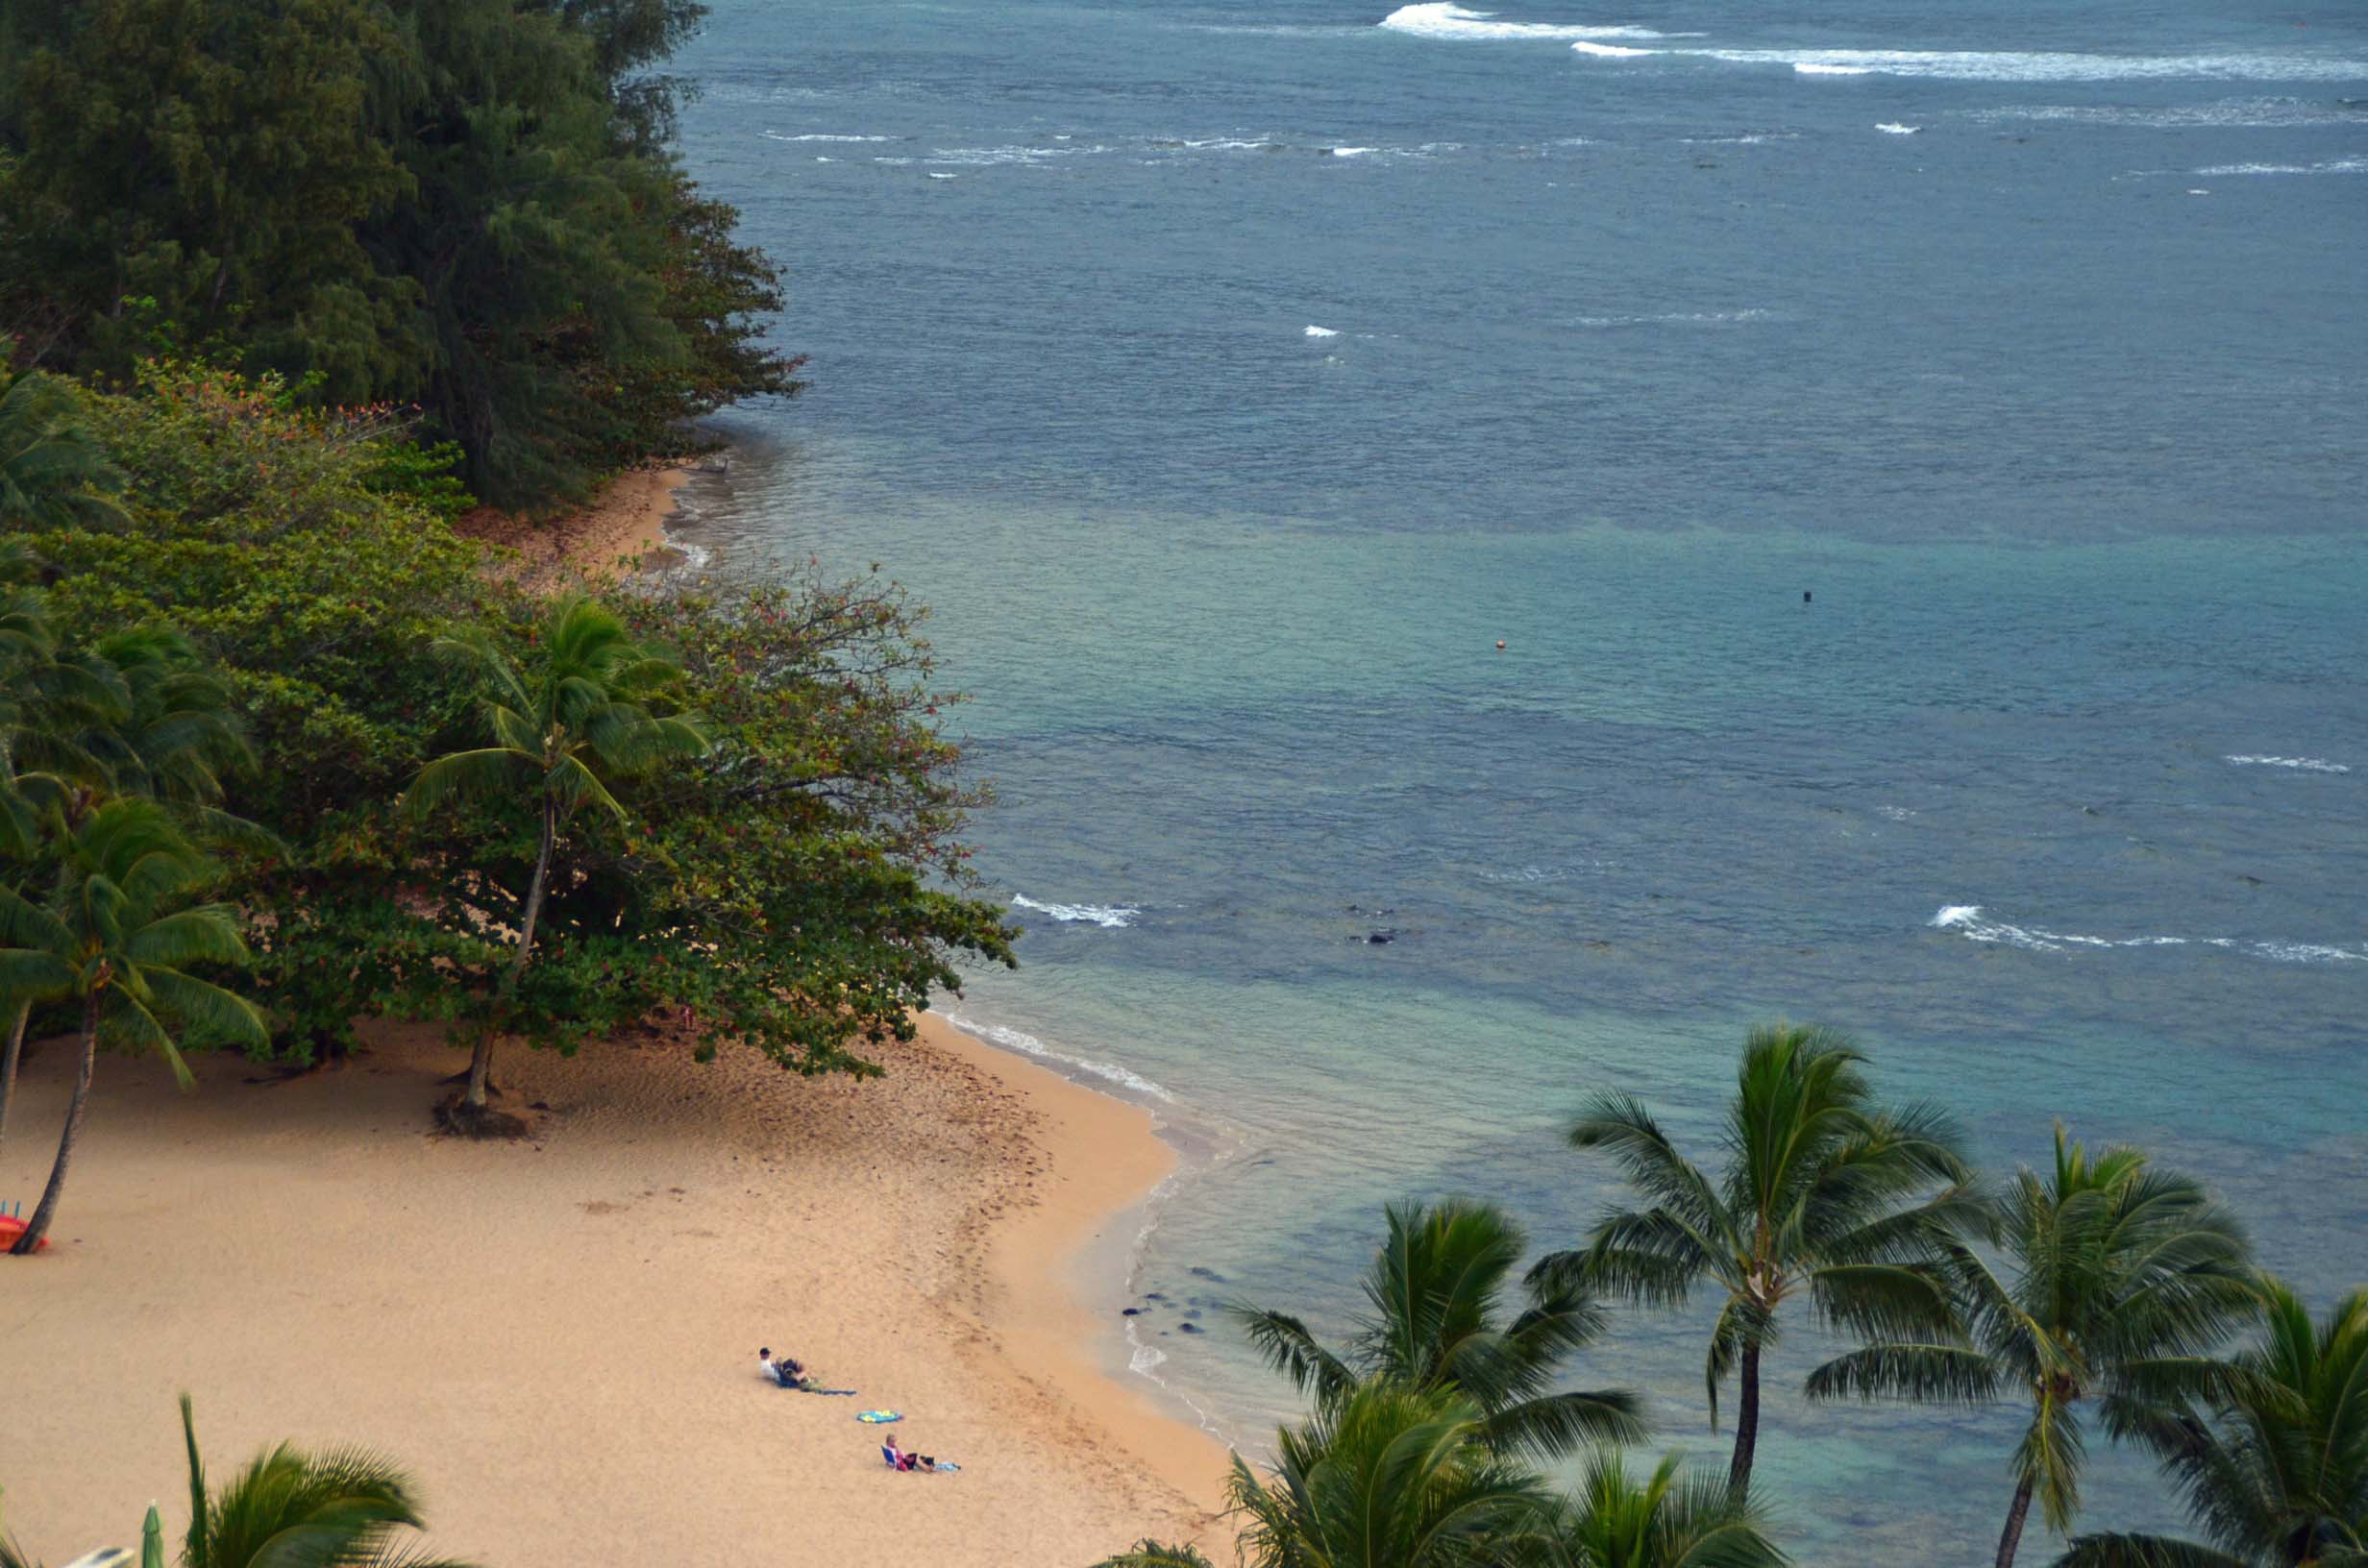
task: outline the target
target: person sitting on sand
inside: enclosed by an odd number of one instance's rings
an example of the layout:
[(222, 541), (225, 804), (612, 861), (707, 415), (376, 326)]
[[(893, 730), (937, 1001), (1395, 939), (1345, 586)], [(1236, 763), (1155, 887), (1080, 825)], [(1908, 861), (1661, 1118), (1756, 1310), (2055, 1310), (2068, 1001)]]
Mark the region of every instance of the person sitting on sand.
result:
[(759, 1348), (760, 1369), (780, 1387), (791, 1389), (801, 1388), (804, 1382), (804, 1370), (802, 1364), (787, 1355), (776, 1360), (768, 1348)]
[(883, 1440), (881, 1451), (884, 1462), (893, 1470), (900, 1472), (933, 1472), (938, 1468), (935, 1459), (930, 1456), (905, 1453), (900, 1450), (895, 1438), (891, 1435)]

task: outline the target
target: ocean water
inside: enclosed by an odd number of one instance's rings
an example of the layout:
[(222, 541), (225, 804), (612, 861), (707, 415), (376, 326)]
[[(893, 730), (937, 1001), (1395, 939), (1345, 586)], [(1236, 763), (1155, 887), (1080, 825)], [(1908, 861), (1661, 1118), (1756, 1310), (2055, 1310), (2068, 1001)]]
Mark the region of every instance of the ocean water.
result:
[[(1130, 1324), (1137, 1364), (1227, 1437), (1255, 1450), (1293, 1404), (1215, 1313), (1241, 1296), (1340, 1325), (1389, 1198), (1461, 1192), (1507, 1202), (1544, 1244), (1570, 1244), (1616, 1190), (1560, 1134), (1590, 1090), (1634, 1089), (1706, 1157), (1742, 1029), (1781, 1014), (1857, 1033), (1890, 1093), (1945, 1099), (1994, 1168), (2044, 1158), (2054, 1118), (2208, 1175), (2252, 1219), (2264, 1259), (2322, 1300), (2368, 1276), (2368, 20), (2355, 4), (1698, 5), (1049, 4), (723, 1), (680, 66), (702, 90), (684, 122), (688, 162), (792, 273), (782, 341), (815, 355), (809, 397), (729, 412), (730, 473), (694, 484), (678, 535), (721, 563), (880, 564), (925, 600), (977, 763), (1002, 795), (976, 833), (987, 891), (1027, 926), (1023, 973), (981, 975), (952, 1011), (973, 1028), (1151, 1104), (1192, 1159), (1156, 1212), (1137, 1286), (1169, 1299)], [(1804, 1562), (1975, 1561), (2004, 1517), (2013, 1413), (1805, 1409), (1789, 1391), (1823, 1348), (1803, 1324), (1773, 1360), (1762, 1474)], [(1580, 1375), (1650, 1389), (1665, 1441), (1717, 1459), (1699, 1387), (1700, 1314), (1626, 1313)], [(2160, 1487), (2100, 1442), (2089, 1525), (2164, 1523)]]

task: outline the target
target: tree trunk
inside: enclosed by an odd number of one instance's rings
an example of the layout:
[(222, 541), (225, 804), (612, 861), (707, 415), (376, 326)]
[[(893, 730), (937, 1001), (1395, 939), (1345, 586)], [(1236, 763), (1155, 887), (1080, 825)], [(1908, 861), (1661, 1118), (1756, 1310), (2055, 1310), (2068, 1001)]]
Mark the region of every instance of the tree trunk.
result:
[(16, 1256), (30, 1256), (40, 1243), (55, 1216), (73, 1150), (83, 1124), (95, 1066), (98, 1003), (94, 997), (85, 1004), (82, 1059), (62, 1139), (44, 1191), (29, 1224), (11, 1250)]
[[(526, 900), (513, 959), (498, 992), (498, 1001), (506, 1004), (515, 992), (528, 964), (546, 890), (549, 869), (555, 842), (556, 808), (547, 794), (543, 802), (541, 831), (537, 858)], [(485, 1105), (494, 1041), (500, 1020), (498, 1016), (481, 1034), (474, 1051), (463, 1105), (481, 1110)]]
[(1739, 1404), (1736, 1433), (1728, 1484), (1729, 1494), (1739, 1502), (1747, 1499), (1754, 1459), (1760, 1409), (1760, 1347), (1756, 1340), (1747, 1340), (1742, 1351), (1739, 1372)]
[(2026, 1478), (2018, 1485), (2000, 1539), (1995, 1560), (1995, 1568), (2012, 1568), (2034, 1489), (2033, 1482)]
[(28, 1001), (20, 1007), (8, 1039), (4, 1054), (0, 1054), (0, 1147), (4, 1147), (8, 1116), (17, 1077), (22, 1046), (29, 1023), (32, 1003)]

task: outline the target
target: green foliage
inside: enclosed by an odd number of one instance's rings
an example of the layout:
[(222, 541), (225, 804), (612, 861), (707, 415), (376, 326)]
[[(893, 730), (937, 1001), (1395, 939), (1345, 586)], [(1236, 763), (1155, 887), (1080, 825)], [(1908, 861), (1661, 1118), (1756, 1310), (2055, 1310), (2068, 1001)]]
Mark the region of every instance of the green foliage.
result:
[(1534, 1552), (1550, 1498), (1540, 1479), (1490, 1457), (1478, 1406), (1457, 1393), (1379, 1380), (1363, 1384), (1303, 1424), (1278, 1433), (1275, 1463), (1263, 1477), (1236, 1456), (1228, 1486), (1230, 1507), (1243, 1523), (1241, 1541), (1245, 1560), (1261, 1568), (1468, 1568), (1517, 1563)]
[(0, 366), (0, 525), (51, 526), (79, 523), (106, 525), (120, 516), (112, 495), (123, 479), (89, 430), (70, 386), (33, 370), (11, 376)]
[(2044, 1173), (2023, 1168), (1996, 1201), (1996, 1228), (2010, 1269), (2004, 1275), (1961, 1242), (1947, 1248), (1946, 1275), (1963, 1329), (1912, 1339), (1884, 1338), (1820, 1366), (1808, 1383), (1812, 1398), (1891, 1397), (1933, 1403), (1977, 1403), (2009, 1393), (2029, 1403), (2031, 1419), (2011, 1459), (2018, 1490), (1997, 1558), (2003, 1568), (2013, 1559), (2025, 1507), (2035, 1494), (2050, 1528), (2065, 1531), (2078, 1512), (2085, 1454), (2082, 1411), (2093, 1405), (2110, 1435), (2160, 1444), (2183, 1441), (2181, 1419), (2193, 1402), (2212, 1398), (2225, 1383), (2225, 1370), (2210, 1355), (2223, 1336), (2258, 1311), (2259, 1295), (2242, 1225), (2194, 1179), (2158, 1169), (2137, 1149), (2113, 1148), (2093, 1159), (2058, 1127), (2053, 1168)]
[(325, 1568), (466, 1568), (454, 1559), (427, 1559), (413, 1551), (409, 1537), (424, 1528), (411, 1481), (397, 1465), (380, 1456), (357, 1448), (311, 1455), (284, 1443), (258, 1457), (220, 1488), (210, 1492), (194, 1431), (191, 1402), (185, 1393), (181, 1401), (192, 1519), (183, 1547), (183, 1568), (278, 1568), (315, 1564)]
[(1770, 1538), (1762, 1513), (1713, 1474), (1685, 1474), (1679, 1456), (1664, 1456), (1649, 1476), (1638, 1477), (1617, 1453), (1597, 1453), (1573, 1494), (1560, 1503), (1545, 1528), (1543, 1548), (1533, 1560), (1539, 1568), (1781, 1568), (1788, 1559)]
[[(70, 7), (0, 1), (0, 327), (24, 360), (121, 379), (145, 355), (197, 354), (345, 405), (419, 404), (432, 442), (456, 442), (468, 488), (503, 506), (535, 506), (580, 496), (600, 473), (687, 443), (682, 421), (739, 397), (794, 391), (795, 362), (765, 347), (752, 318), (778, 308), (777, 272), (730, 234), (735, 213), (701, 196), (666, 150), (680, 87), (651, 68), (693, 31), (702, 9), (686, 0), (105, 0)], [(455, 492), (407, 490), (395, 487), (439, 510)]]
[(1719, 1388), (1733, 1375), (1742, 1397), (1729, 1483), (1739, 1496), (1747, 1489), (1757, 1437), (1759, 1358), (1776, 1340), (1784, 1305), (1802, 1294), (1824, 1321), (1862, 1333), (1884, 1334), (1946, 1322), (1950, 1304), (1935, 1263), (1955, 1232), (1982, 1217), (1956, 1133), (1938, 1109), (1921, 1105), (1889, 1112), (1876, 1106), (1858, 1053), (1828, 1031), (1781, 1025), (1754, 1029), (1747, 1039), (1725, 1133), (1731, 1162), (1716, 1182), (1679, 1152), (1641, 1104), (1626, 1094), (1598, 1095), (1570, 1131), (1574, 1147), (1604, 1151), (1648, 1207), (1615, 1211), (1597, 1223), (1590, 1249), (1545, 1259), (1538, 1273), (1580, 1279), (1644, 1304), (1680, 1304), (1705, 1283), (1724, 1295), (1704, 1366), (1714, 1422)]
[[(551, 640), (543, 606), (484, 572), (486, 552), (454, 535), (440, 509), (382, 482), (413, 435), (395, 411), (311, 409), (282, 380), (155, 362), (129, 392), (74, 394), (128, 482), (123, 522), (110, 530), (56, 526), (16, 534), (49, 577), (43, 626), (127, 628), (170, 677), (141, 686), (196, 695), (190, 650), (243, 716), (221, 744), (172, 765), (221, 789), (195, 825), (218, 833), (243, 820), (277, 836), (223, 840), (224, 896), (251, 917), (258, 992), (274, 1019), (273, 1055), (303, 1062), (349, 1048), (356, 1016), (407, 1015), (478, 1028), (498, 1020), (532, 1043), (568, 1050), (655, 1015), (689, 1009), (710, 1037), (747, 1040), (799, 1071), (870, 1070), (856, 1042), (910, 1035), (908, 1012), (959, 982), (952, 959), (966, 951), (1007, 963), (1010, 935), (992, 907), (961, 895), (965, 815), (985, 797), (961, 780), (959, 752), (936, 732), (943, 703), (917, 612), (894, 588), (872, 583), (704, 581), (678, 592), (614, 591), (602, 602), (630, 645), (672, 649), (683, 674), (672, 693), (633, 693), (593, 726), (625, 751), (628, 708), (662, 695), (658, 715), (695, 708), (708, 715), (715, 751), (696, 764), (599, 772), (612, 805), (572, 815), (555, 840), (530, 971), (505, 979), (541, 842), (532, 790), (475, 796), (429, 822), (405, 821), (395, 801), (430, 757), (486, 747), (481, 686), (456, 678), (443, 646), (523, 672), (540, 669)], [(90, 636), (43, 631), (45, 680), (99, 679), (127, 715), (136, 694)], [(536, 691), (503, 702), (541, 746)], [(236, 770), (234, 742), (256, 760)]]
[(1547, 1273), (1528, 1281), (1517, 1311), (1507, 1312), (1506, 1298), (1527, 1243), (1518, 1226), (1492, 1206), (1453, 1201), (1427, 1207), (1392, 1205), (1387, 1212), (1388, 1237), (1362, 1284), (1369, 1308), (1346, 1353), (1324, 1350), (1296, 1316), (1240, 1307), (1231, 1312), (1270, 1363), (1323, 1406), (1336, 1404), (1368, 1381), (1391, 1380), (1418, 1389), (1458, 1392), (1479, 1409), (1481, 1438), (1493, 1453), (1552, 1460), (1589, 1442), (1634, 1441), (1643, 1433), (1637, 1396), (1625, 1390), (1556, 1391), (1551, 1386), (1566, 1361), (1598, 1338), (1606, 1323), (1601, 1310), (1571, 1279)]

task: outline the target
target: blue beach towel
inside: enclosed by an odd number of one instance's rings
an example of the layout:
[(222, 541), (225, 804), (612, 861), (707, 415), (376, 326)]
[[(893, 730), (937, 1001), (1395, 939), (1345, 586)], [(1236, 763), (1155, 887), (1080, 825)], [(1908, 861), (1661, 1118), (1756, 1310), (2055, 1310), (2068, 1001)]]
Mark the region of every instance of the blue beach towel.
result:
[(893, 1410), (876, 1409), (859, 1412), (854, 1419), (869, 1424), (886, 1424), (900, 1421), (903, 1418), (900, 1413)]

